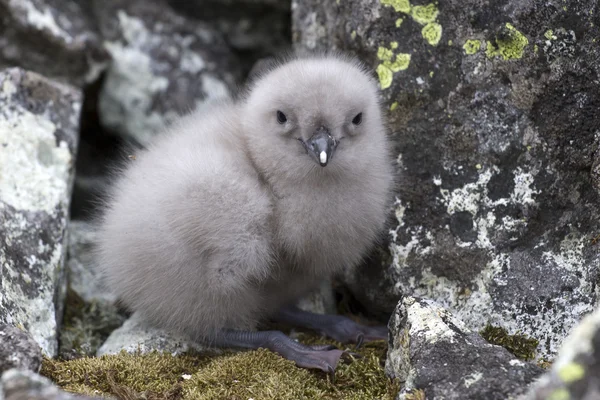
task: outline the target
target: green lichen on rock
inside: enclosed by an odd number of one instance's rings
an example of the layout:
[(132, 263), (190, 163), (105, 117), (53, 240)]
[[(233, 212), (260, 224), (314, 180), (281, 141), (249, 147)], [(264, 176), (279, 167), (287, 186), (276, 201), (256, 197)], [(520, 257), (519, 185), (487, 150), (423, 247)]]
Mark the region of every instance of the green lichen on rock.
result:
[(411, 16), (413, 20), (422, 25), (426, 25), (435, 21), (439, 13), (437, 6), (433, 2), (425, 6), (421, 5), (412, 7), (411, 12)]
[(376, 69), (379, 78), (380, 86), (383, 89), (390, 87), (393, 80), (393, 73), (407, 69), (410, 63), (410, 54), (401, 53), (394, 56), (393, 48), (394, 49), (398, 47), (398, 42), (392, 42), (389, 49), (382, 46), (378, 48), (377, 56), (381, 62)]
[(411, 10), (411, 6), (409, 0), (380, 0), (380, 3), (385, 6), (389, 6), (393, 7), (395, 11), (404, 13), (409, 14)]
[[(155, 352), (142, 355), (124, 353), (96, 358), (84, 358), (68, 361), (44, 360), (42, 373), (67, 391), (92, 395), (109, 395), (130, 399), (193, 399), (197, 400), (220, 399), (351, 399), (360, 400), (382, 399), (393, 400), (399, 391), (399, 383), (388, 380), (380, 363), (387, 350), (384, 341), (367, 344), (358, 351), (363, 357), (347, 364), (342, 363), (338, 366), (335, 383), (330, 382), (326, 375), (320, 372), (299, 368), (293, 363), (268, 350), (260, 349), (255, 351), (233, 352), (229, 351), (215, 357), (199, 354), (187, 354), (175, 356)], [(333, 343), (324, 339), (303, 335), (299, 338), (305, 343)]]
[(525, 360), (530, 360), (534, 358), (539, 341), (521, 334), (509, 335), (508, 333), (504, 328), (488, 325), (479, 332), (483, 338), (492, 344), (498, 345), (505, 348), (518, 358)]
[(504, 60), (519, 59), (523, 56), (524, 49), (529, 43), (528, 39), (510, 23), (506, 23), (505, 28), (500, 35), (496, 37), (495, 42), (487, 41), (486, 54), (489, 59), (500, 55)]
[(395, 25), (397, 28), (400, 27), (404, 19), (402, 18), (397, 18), (395, 22)]
[(581, 379), (585, 376), (585, 370), (584, 366), (578, 363), (574, 362), (570, 362), (563, 366), (558, 370), (558, 375), (563, 382), (568, 384), (577, 381)]
[(549, 40), (554, 40), (558, 38), (554, 35), (553, 30), (549, 29), (544, 33), (544, 37)]
[(477, 53), (480, 50), (481, 46), (481, 42), (480, 40), (468, 39), (463, 46), (463, 48), (465, 52), (465, 54), (470, 55)]
[(571, 398), (569, 391), (565, 388), (558, 388), (553, 391), (548, 395), (547, 400), (570, 400)]
[(427, 41), (430, 45), (435, 46), (439, 43), (442, 35), (442, 26), (435, 22), (431, 22), (424, 26), (421, 31), (422, 35)]

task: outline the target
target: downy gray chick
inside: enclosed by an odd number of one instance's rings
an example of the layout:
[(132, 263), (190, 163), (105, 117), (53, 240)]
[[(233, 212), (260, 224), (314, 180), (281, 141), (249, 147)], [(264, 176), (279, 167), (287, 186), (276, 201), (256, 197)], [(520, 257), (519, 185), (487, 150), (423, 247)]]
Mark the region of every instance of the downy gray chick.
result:
[(383, 228), (389, 206), (392, 175), (390, 149), (381, 114), (376, 83), (357, 62), (337, 56), (320, 56), (290, 61), (276, 66), (258, 79), (240, 101), (217, 105), (208, 111), (193, 113), (173, 125), (168, 132), (129, 162), (115, 186), (102, 218), (98, 246), (99, 263), (110, 287), (127, 307), (142, 314), (151, 323), (221, 347), (268, 348), (306, 368), (318, 368), (332, 374), (343, 352), (332, 346), (303, 346), (278, 331), (253, 331), (259, 321), (269, 319), (313, 329), (344, 343), (387, 338), (386, 327), (364, 327), (343, 316), (310, 314), (292, 306), (298, 299), (337, 271), (357, 265), (369, 250)]

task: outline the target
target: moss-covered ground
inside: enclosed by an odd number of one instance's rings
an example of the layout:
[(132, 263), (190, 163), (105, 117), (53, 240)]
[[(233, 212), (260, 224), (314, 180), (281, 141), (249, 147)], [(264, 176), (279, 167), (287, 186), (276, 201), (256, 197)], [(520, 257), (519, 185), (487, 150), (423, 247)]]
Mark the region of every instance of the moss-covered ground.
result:
[[(121, 399), (195, 399), (199, 400), (218, 399), (236, 400), (305, 399), (386, 399), (393, 400), (399, 390), (399, 383), (390, 381), (385, 375), (383, 365), (388, 345), (381, 341), (366, 344), (360, 349), (350, 349), (364, 356), (349, 363), (340, 363), (333, 383), (325, 373), (298, 368), (294, 363), (266, 350), (235, 352), (229, 351), (217, 356), (190, 354), (175, 356), (168, 354), (152, 353), (144, 355), (123, 354), (111, 356), (89, 357), (66, 361), (44, 359), (42, 373), (67, 391), (98, 396), (114, 396)], [(341, 344), (302, 333), (299, 338), (302, 343), (332, 343), (343, 349)]]

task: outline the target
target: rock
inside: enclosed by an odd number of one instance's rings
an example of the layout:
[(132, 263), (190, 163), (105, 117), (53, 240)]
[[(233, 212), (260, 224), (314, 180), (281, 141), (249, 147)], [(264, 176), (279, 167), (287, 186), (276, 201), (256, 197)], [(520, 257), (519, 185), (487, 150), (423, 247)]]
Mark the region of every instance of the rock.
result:
[(78, 121), (81, 104), (81, 93), (72, 87), (49, 80), (35, 73), (16, 68), (0, 71), (0, 172), (0, 247), (0, 268), (2, 301), (0, 305), (0, 322), (15, 325), (29, 332), (47, 356), (55, 356), (57, 349), (57, 329), (62, 317), (64, 299), (66, 288), (66, 277), (64, 265), (68, 209), (73, 178), (73, 165), (78, 142)]
[[(588, 0), (566, 4), (555, 0), (520, 0), (495, 2), (483, 8), (478, 1), (449, 0), (439, 3), (380, 0), (350, 0), (339, 2), (293, 1), (293, 36), (297, 50), (341, 50), (356, 55), (373, 69), (382, 89), (382, 100), (389, 113), (389, 125), (396, 147), (399, 182), (395, 207), (396, 224), (389, 233), (391, 263), (350, 274), (348, 282), (356, 298), (371, 302), (365, 306), (390, 311), (402, 294), (433, 298), (476, 331), (488, 323), (540, 340), (539, 357), (553, 357), (566, 334), (597, 303), (596, 286), (599, 276), (599, 256), (596, 239), (600, 231), (600, 197), (594, 185), (600, 136), (600, 49), (596, 42), (600, 34), (599, 11), (596, 1)], [(366, 275), (373, 284), (363, 284)]]
[(27, 332), (8, 324), (0, 324), (0, 374), (5, 371), (14, 368), (31, 370), (37, 372), (40, 368), (42, 360), (42, 354), (39, 346)]
[(600, 309), (597, 309), (593, 314), (586, 316), (583, 320), (571, 333), (562, 345), (557, 357), (553, 363), (551, 370), (540, 378), (526, 395), (519, 397), (519, 400), (540, 400), (551, 399), (588, 400), (600, 398)]
[(103, 397), (95, 397), (79, 395), (74, 395), (63, 391), (53, 384), (50, 380), (31, 371), (15, 369), (11, 369), (3, 373), (0, 382), (0, 399), (7, 400), (73, 400), (100, 399)]
[(409, 396), (421, 392), (428, 399), (464, 400), (473, 399), (505, 400), (526, 391), (526, 385), (542, 372), (541, 367), (518, 360), (504, 348), (488, 343), (478, 334), (470, 331), (463, 322), (455, 318), (447, 311), (432, 301), (410, 297), (405, 297), (398, 305), (389, 323), (390, 333), (390, 345), (385, 367), (387, 375), (405, 382), (403, 392), (399, 394), (400, 399), (422, 398)]
[(175, 10), (186, 16), (190, 16), (211, 25), (224, 34), (225, 38), (242, 63), (244, 75), (249, 71), (251, 67), (258, 59), (266, 57), (279, 56), (291, 50), (291, 35), (290, 0), (196, 0), (192, 1), (182, 0), (168, 0)]
[(95, 267), (92, 247), (96, 239), (96, 233), (93, 223), (75, 220), (70, 222), (69, 231), (69, 242), (67, 266), (68, 270), (68, 289), (64, 321), (64, 325), (61, 331), (59, 352), (62, 359), (71, 359), (84, 356), (94, 356), (100, 346), (112, 332), (124, 323), (126, 317), (120, 313), (115, 304), (116, 299), (104, 286), (100, 275)]
[(315, 290), (297, 302), (297, 307), (303, 310), (315, 313), (324, 314), (337, 314), (335, 299), (332, 286), (330, 281), (327, 280), (322, 282), (318, 289)]
[(239, 79), (237, 62), (219, 33), (199, 21), (189, 21), (173, 12), (167, 4), (160, 0), (153, 1), (99, 0), (93, 3), (93, 11), (104, 40), (104, 46), (111, 58), (101, 91), (98, 104), (100, 120), (104, 127), (138, 143), (144, 145), (158, 132), (162, 130), (175, 118), (191, 109), (198, 108), (209, 101), (228, 97)]
[[(152, 351), (167, 352), (176, 355), (185, 353), (191, 350), (205, 352), (206, 348), (198, 344), (191, 342), (185, 338), (170, 333), (164, 330), (150, 326), (135, 312), (121, 327), (113, 332), (99, 349), (96, 356), (113, 354), (117, 354), (124, 350), (129, 353), (137, 353), (144, 354)], [(215, 348), (213, 351), (218, 352)]]
[(105, 66), (107, 55), (102, 49), (101, 42), (86, 12), (82, 3), (70, 0), (0, 0), (0, 65), (9, 66), (19, 66), (39, 73), (51, 78), (67, 82), (77, 86), (81, 86), (96, 79)]

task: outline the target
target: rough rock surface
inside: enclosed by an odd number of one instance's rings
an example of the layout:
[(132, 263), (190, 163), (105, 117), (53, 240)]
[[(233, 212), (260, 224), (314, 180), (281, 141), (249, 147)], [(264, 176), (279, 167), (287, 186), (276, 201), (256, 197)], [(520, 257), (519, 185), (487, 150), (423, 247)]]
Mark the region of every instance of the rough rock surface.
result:
[(587, 317), (577, 326), (564, 342), (557, 357), (552, 365), (551, 371), (541, 377), (533, 386), (527, 394), (519, 398), (519, 400), (544, 400), (549, 399), (588, 400), (600, 398), (600, 308)]
[(190, 21), (177, 14), (164, 1), (127, 0), (93, 1), (93, 11), (111, 61), (104, 80), (98, 104), (100, 119), (105, 128), (132, 139), (144, 145), (174, 118), (211, 100), (227, 97), (240, 78), (236, 61), (219, 32), (198, 21)]
[(541, 367), (518, 360), (503, 347), (490, 344), (478, 334), (470, 331), (463, 323), (432, 301), (405, 297), (398, 305), (389, 323), (390, 333), (390, 346), (386, 363), (386, 374), (405, 382), (400, 399), (421, 398), (408, 396), (422, 390), (426, 399), (464, 400), (469, 399), (505, 400), (526, 391), (526, 385), (542, 372)]
[(104, 67), (107, 57), (101, 46), (101, 41), (97, 35), (82, 3), (70, 0), (0, 0), (0, 65), (17, 66), (40, 73), (47, 77), (65, 81), (78, 86), (96, 79)]
[(76, 152), (78, 140), (77, 132), (81, 98), (80, 92), (71, 87), (48, 80), (40, 75), (17, 68), (12, 68), (0, 72), (0, 294), (0, 322), (12, 324), (27, 330), (48, 356), (55, 356), (57, 348), (57, 327), (62, 317), (63, 301), (66, 288), (64, 261), (68, 209), (73, 177), (74, 156)]
[[(130, 353), (134, 353), (138, 352), (142, 354), (154, 351), (164, 352), (168, 352), (174, 355), (185, 353), (191, 350), (200, 351), (205, 351), (205, 347), (192, 343), (185, 338), (173, 335), (163, 330), (148, 325), (138, 314), (134, 313), (121, 327), (112, 332), (106, 341), (102, 345), (97, 352), (97, 356), (112, 354), (117, 354), (124, 350)], [(215, 349), (210, 351), (219, 351)]]
[(72, 400), (101, 399), (101, 397), (94, 397), (78, 395), (74, 395), (61, 390), (48, 379), (34, 372), (25, 370), (13, 369), (3, 372), (0, 382), (0, 399), (7, 400)]
[(42, 354), (39, 346), (28, 333), (12, 325), (6, 324), (0, 324), (0, 374), (5, 371), (14, 368), (38, 371), (41, 365), (42, 359)]
[(182, 0), (168, 0), (175, 10), (186, 16), (190, 16), (209, 24), (223, 33), (228, 44), (240, 59), (244, 73), (248, 72), (253, 63), (259, 58), (277, 56), (291, 49), (290, 33), (291, 27), (290, 8), (291, 2), (287, 0), (196, 0), (192, 1)]
[(95, 226), (89, 222), (75, 220), (70, 222), (68, 236), (69, 240), (68, 245), (67, 267), (68, 273), (68, 289), (64, 322), (60, 336), (59, 354), (62, 359), (70, 359), (83, 356), (94, 356), (100, 346), (106, 339), (112, 331), (122, 325), (127, 318), (119, 312), (115, 304), (115, 299), (102, 284), (102, 280), (94, 263), (92, 248), (96, 238)]
[[(400, 179), (395, 212), (397, 223), (390, 233), (392, 261), (388, 267), (359, 271), (351, 279), (358, 297), (370, 302), (369, 307), (390, 311), (403, 293), (436, 299), (475, 330), (489, 323), (539, 339), (541, 356), (553, 356), (565, 335), (596, 304), (600, 254), (595, 239), (600, 231), (599, 167), (600, 113), (600, 46), (600, 8), (596, 1), (520, 0), (483, 3), (474, 0), (434, 2), (399, 0), (346, 0), (342, 2), (293, 1), (294, 38), (297, 49), (340, 49), (357, 55), (376, 71), (390, 118), (390, 125), (397, 148), (397, 166)], [(366, 277), (381, 286), (359, 285)]]

